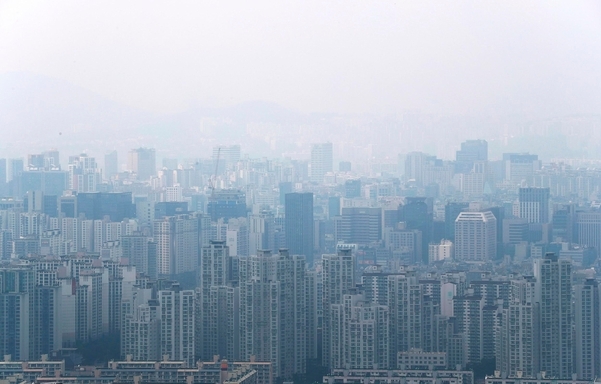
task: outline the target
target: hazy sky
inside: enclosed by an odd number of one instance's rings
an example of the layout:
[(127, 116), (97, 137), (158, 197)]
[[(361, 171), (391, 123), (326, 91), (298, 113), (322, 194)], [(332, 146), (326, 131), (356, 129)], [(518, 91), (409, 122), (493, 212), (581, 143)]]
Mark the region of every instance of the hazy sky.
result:
[(67, 1), (29, 2), (19, 1), (0, 1), (0, 72), (25, 71), (65, 80), (125, 104), (159, 112), (181, 111), (193, 104), (208, 106), (226, 105), (249, 100), (273, 101), (300, 111), (360, 112), (393, 113), (415, 108), (426, 112), (554, 115), (560, 113), (601, 113), (601, 1), (381, 1), (377, 0), (351, 1)]

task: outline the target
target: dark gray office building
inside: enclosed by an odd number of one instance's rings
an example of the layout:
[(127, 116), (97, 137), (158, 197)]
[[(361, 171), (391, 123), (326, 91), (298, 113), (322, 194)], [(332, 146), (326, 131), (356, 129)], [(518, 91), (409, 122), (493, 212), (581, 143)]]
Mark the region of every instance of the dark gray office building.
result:
[(308, 265), (312, 265), (314, 260), (313, 256), (314, 232), (313, 203), (313, 193), (290, 193), (285, 195), (285, 223), (286, 245), (291, 255), (305, 255)]

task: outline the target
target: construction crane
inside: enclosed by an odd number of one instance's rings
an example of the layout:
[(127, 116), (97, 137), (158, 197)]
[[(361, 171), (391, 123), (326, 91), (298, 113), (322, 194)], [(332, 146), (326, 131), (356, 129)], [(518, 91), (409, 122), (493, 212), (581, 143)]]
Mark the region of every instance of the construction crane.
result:
[(211, 190), (211, 194), (210, 199), (212, 200), (214, 199), (215, 187), (218, 169), (219, 164), (221, 147), (217, 147), (217, 154), (215, 162), (215, 168), (214, 173), (211, 180), (210, 186)]

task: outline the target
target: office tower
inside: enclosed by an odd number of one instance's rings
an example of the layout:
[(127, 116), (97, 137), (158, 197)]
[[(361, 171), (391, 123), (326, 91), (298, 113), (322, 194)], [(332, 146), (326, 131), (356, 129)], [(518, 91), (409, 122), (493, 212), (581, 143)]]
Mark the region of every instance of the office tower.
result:
[(517, 218), (519, 219), (504, 219), (502, 223), (502, 243), (507, 244), (518, 244), (522, 242), (527, 241), (528, 237), (529, 226), (527, 220)]
[(233, 272), (234, 268), (232, 258), (229, 254), (229, 248), (224, 241), (211, 241), (209, 245), (204, 246), (202, 250), (197, 297), (197, 343), (198, 355), (206, 362), (215, 355), (232, 360), (237, 357), (238, 307), (238, 289), (231, 285), (234, 279)]
[(432, 238), (433, 216), (432, 208), (429, 203), (432, 200), (424, 197), (407, 197), (405, 205), (399, 206), (399, 220), (406, 223), (406, 229), (413, 230), (417, 230), (421, 231), (422, 237), (422, 258), (421, 262), (426, 264), (428, 255), (426, 251)]
[(258, 361), (270, 361), (273, 366), (274, 377), (289, 378), (296, 374), (304, 374), (306, 369), (306, 307), (305, 272), (306, 265), (304, 256), (290, 255), (287, 250), (280, 250), (279, 254), (273, 254), (269, 251), (258, 251), (256, 255), (240, 259), (239, 266), (240, 286), (240, 359), (248, 360), (253, 354)]
[(8, 159), (7, 177), (7, 181), (9, 182), (13, 180), (19, 176), (24, 170), (24, 162), (22, 158), (18, 158), (14, 159)]
[(83, 214), (86, 219), (95, 220), (101, 220), (108, 216), (112, 222), (117, 222), (135, 217), (135, 206), (132, 202), (132, 196), (131, 192), (110, 193), (100, 192), (94, 193), (78, 193), (76, 196), (76, 213), (75, 217), (79, 217)]
[(162, 166), (164, 169), (171, 170), (176, 170), (178, 167), (178, 159), (176, 158), (163, 158), (162, 161)]
[(461, 144), (461, 149), (456, 152), (455, 173), (469, 173), (472, 169), (475, 162), (488, 161), (488, 143), (484, 140), (467, 140)]
[(46, 170), (45, 166), (44, 155), (42, 154), (29, 154), (28, 156), (27, 165), (27, 169), (31, 171), (36, 170)]
[(129, 171), (135, 173), (138, 180), (146, 181), (152, 176), (156, 175), (156, 157), (154, 148), (140, 148), (136, 149), (129, 150), (128, 169)]
[(601, 342), (600, 295), (598, 282), (592, 276), (588, 276), (584, 283), (576, 286), (575, 293), (575, 361), (575, 370), (579, 380), (593, 380), (601, 374)]
[(43, 170), (33, 170), (31, 171), (24, 171), (15, 176), (13, 188), (14, 192), (22, 195), (31, 190), (39, 190), (48, 195), (62, 195), (64, 191), (68, 188), (69, 173), (65, 171), (53, 170), (49, 171)]
[(42, 154), (44, 158), (44, 165), (45, 169), (50, 170), (59, 170), (61, 169), (59, 151), (56, 149), (49, 149), (51, 150), (44, 151)]
[(338, 217), (341, 213), (341, 202), (340, 197), (336, 196), (330, 196), (332, 197), (328, 197), (328, 220), (333, 220), (337, 215)]
[(352, 291), (342, 297), (341, 304), (331, 304), (331, 316), (332, 334), (337, 335), (332, 344), (331, 357), (332, 362), (330, 368), (359, 369), (388, 369), (390, 365), (389, 358), (390, 329), (389, 324), (389, 308), (385, 305), (380, 305), (366, 300), (362, 293)]
[(543, 258), (534, 260), (534, 275), (536, 279), (536, 297), (539, 307), (540, 370), (545, 371), (547, 375), (556, 377), (560, 379), (571, 378), (573, 371), (572, 304), (572, 265), (570, 260), (560, 259), (553, 253), (547, 253)]
[(351, 180), (347, 180), (344, 185), (345, 189), (345, 198), (356, 198), (361, 197), (361, 180), (359, 179), (353, 179)]
[(461, 212), (467, 211), (469, 207), (469, 203), (465, 202), (448, 202), (445, 206), (445, 238), (454, 242), (455, 240), (455, 221)]
[(57, 218), (58, 216), (58, 196), (54, 195), (43, 195), (42, 198), (42, 212), (48, 216), (53, 218)]
[(182, 202), (183, 200), (183, 188), (179, 185), (173, 185), (175, 186), (171, 186), (165, 187), (163, 194), (163, 201), (168, 202)]
[(520, 188), (519, 191), (520, 217), (528, 221), (528, 223), (549, 223), (549, 206), (550, 188), (537, 188), (531, 187), (529, 188)]
[(333, 172), (333, 154), (332, 143), (328, 142), (329, 143), (324, 143), (316, 144), (312, 145), (311, 152), (311, 181), (320, 184), (324, 182), (324, 176), (329, 172)]
[(322, 365), (328, 367), (332, 367), (334, 363), (331, 353), (332, 344), (337, 342), (333, 333), (332, 329), (331, 304), (341, 304), (344, 293), (345, 294), (355, 287), (355, 258), (352, 254), (350, 249), (340, 249), (337, 254), (332, 254), (322, 255), (322, 304), (323, 318), (322, 341)]
[(596, 249), (601, 249), (601, 211), (594, 210), (592, 211), (577, 212), (575, 222), (575, 241), (582, 246), (594, 247)]
[(405, 158), (405, 180), (415, 182), (419, 186), (423, 186), (425, 178), (425, 171), (428, 165), (435, 157), (422, 152), (412, 152), (407, 154)]
[(168, 216), (172, 216), (181, 214), (185, 214), (189, 213), (188, 206), (187, 202), (179, 201), (170, 201), (168, 202), (156, 202), (154, 205), (154, 219), (161, 219)]
[(291, 193), (286, 195), (285, 202), (285, 231), (286, 245), (291, 254), (300, 255), (304, 255), (309, 266), (313, 266), (314, 232), (313, 201), (313, 193)]
[(460, 261), (475, 262), (482, 262), (494, 260), (496, 257), (497, 246), (496, 219), (490, 211), (484, 212), (464, 212), (460, 213), (455, 222), (455, 259)]
[(241, 149), (240, 145), (231, 145), (229, 146), (223, 146), (213, 147), (212, 154), (213, 165), (213, 169), (215, 169), (217, 165), (217, 161), (219, 160), (218, 173), (222, 173), (226, 170), (232, 170), (235, 165), (240, 161), (241, 155)]
[(535, 171), (541, 169), (541, 161), (539, 160), (537, 155), (533, 155), (526, 153), (505, 153), (503, 156), (503, 161), (505, 178), (511, 185), (515, 186), (532, 185), (533, 177)]
[(211, 218), (211, 220), (215, 222), (222, 218), (225, 222), (231, 218), (247, 217), (246, 196), (242, 191), (231, 189), (233, 190), (224, 190), (214, 191), (209, 200), (207, 208), (207, 212)]
[(248, 221), (249, 231), (248, 250), (250, 254), (254, 254), (257, 250), (266, 249), (275, 249), (274, 245), (275, 227), (275, 220), (273, 214), (269, 211), (260, 212), (262, 213), (249, 215)]
[(7, 173), (7, 160), (3, 158), (1, 159), (0, 160), (0, 197), (3, 197), (8, 195)]
[(244, 257), (249, 256), (249, 236), (247, 219), (244, 216), (239, 218), (232, 218), (228, 220), (226, 234), (226, 242), (230, 250), (230, 255), (237, 257)]
[(198, 267), (199, 259), (199, 224), (196, 217), (189, 215), (178, 215), (155, 220), (153, 224), (153, 236), (154, 240), (157, 244), (157, 271), (159, 275), (170, 275), (193, 271)]
[(294, 186), (292, 182), (281, 182), (278, 184), (279, 194), (279, 204), (283, 206), (285, 205), (285, 196), (286, 194), (294, 192)]
[(339, 162), (339, 171), (342, 172), (351, 172), (352, 168), (352, 163), (349, 161), (343, 161)]
[(336, 237), (337, 241), (343, 241), (347, 243), (352, 243), (366, 245), (380, 241), (382, 238), (382, 208), (355, 207), (349, 208), (342, 208), (341, 219), (337, 222), (336, 233)]
[(105, 154), (104, 160), (104, 175), (107, 180), (109, 180), (119, 173), (118, 152), (115, 150)]
[(161, 338), (161, 354), (168, 356), (170, 360), (183, 361), (190, 367), (194, 366), (195, 360), (195, 295), (193, 290), (182, 290), (179, 283), (173, 283), (170, 289), (162, 290), (158, 291), (158, 300), (160, 304), (161, 318), (160, 328)]
[(77, 218), (77, 196), (73, 194), (67, 192), (66, 194), (58, 197), (58, 212), (59, 216), (63, 217), (72, 218)]

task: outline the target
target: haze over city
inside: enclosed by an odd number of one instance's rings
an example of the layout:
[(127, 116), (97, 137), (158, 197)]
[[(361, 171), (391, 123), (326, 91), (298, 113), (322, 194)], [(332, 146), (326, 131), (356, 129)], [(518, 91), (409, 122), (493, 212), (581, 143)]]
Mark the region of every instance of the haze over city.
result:
[(601, 1), (217, 1), (0, 1), (0, 384), (601, 384)]
[(16, 156), (19, 148), (41, 150), (52, 147), (101, 155), (107, 148), (125, 151), (138, 145), (154, 146), (166, 156), (177, 154), (193, 157), (221, 142), (245, 142), (251, 155), (309, 154), (309, 144), (325, 136), (336, 144), (336, 156), (344, 157), (343, 140), (348, 148), (373, 144), (372, 154), (366, 149), (357, 152), (360, 159), (423, 150), (450, 159), (463, 139), (488, 138), (496, 155), (508, 150), (524, 150), (521, 142), (512, 146), (511, 137), (552, 134), (540, 156), (598, 157), (599, 147), (583, 139), (591, 126), (599, 128), (601, 69), (601, 7), (597, 1), (545, 2), (508, 1), (492, 3), (472, 1), (450, 2), (360, 2), (356, 1), (230, 2), (39, 2), (3, 1), (0, 8), (0, 94), (0, 128), (4, 137), (0, 149)]

